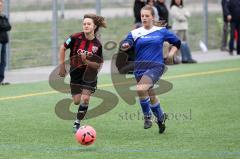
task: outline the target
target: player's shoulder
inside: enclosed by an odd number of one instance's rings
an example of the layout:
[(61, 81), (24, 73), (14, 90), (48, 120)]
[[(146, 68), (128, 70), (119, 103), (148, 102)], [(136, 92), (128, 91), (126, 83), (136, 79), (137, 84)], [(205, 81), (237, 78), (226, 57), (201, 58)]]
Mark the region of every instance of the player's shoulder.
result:
[(135, 40), (140, 37), (144, 34), (145, 30), (143, 27), (142, 27), (135, 29), (130, 32), (131, 35), (134, 40)]
[(101, 41), (96, 37), (94, 39), (94, 43), (100, 47), (102, 47)]
[(149, 34), (154, 32), (161, 31), (165, 31), (166, 27), (162, 27), (154, 26), (149, 30), (144, 29), (144, 27), (142, 27), (135, 29), (131, 31), (132, 37), (135, 39), (141, 36)]
[(135, 29), (130, 32), (132, 35), (136, 35), (139, 34), (144, 31), (144, 28), (142, 27), (138, 27), (140, 28)]
[(165, 27), (154, 26), (154, 28), (153, 26), (154, 30), (159, 31), (166, 31), (168, 29)]
[(77, 32), (79, 33), (75, 33), (71, 35), (71, 37), (76, 39), (77, 38), (82, 39), (83, 37), (83, 32)]
[(157, 34), (166, 35), (164, 34), (169, 34), (169, 30), (165, 27), (161, 27), (155, 26), (154, 31), (155, 29), (154, 33), (155, 31)]

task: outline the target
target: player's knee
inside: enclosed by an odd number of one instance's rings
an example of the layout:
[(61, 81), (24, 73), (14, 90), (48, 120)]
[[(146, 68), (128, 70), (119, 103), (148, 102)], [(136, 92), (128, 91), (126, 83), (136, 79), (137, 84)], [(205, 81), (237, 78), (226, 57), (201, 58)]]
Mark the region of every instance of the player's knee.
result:
[(140, 92), (142, 88), (141, 85), (137, 85), (136, 88), (137, 92)]
[(147, 95), (147, 91), (144, 90), (140, 88), (141, 89), (137, 89), (138, 96), (141, 98), (145, 98)]
[(74, 96), (73, 97), (73, 101), (75, 105), (79, 105), (80, 103), (81, 96), (76, 95)]
[(151, 104), (156, 103), (158, 102), (158, 98), (157, 100), (156, 96), (150, 96), (150, 103), (153, 103)]
[(141, 84), (137, 85), (136, 90), (137, 88), (137, 92), (142, 93), (143, 93), (147, 91), (144, 86), (145, 85), (139, 85)]
[(74, 100), (74, 104), (77, 105), (81, 104), (80, 103), (80, 100)]
[(90, 98), (91, 97), (87, 95), (83, 95), (82, 98), (82, 103), (87, 104), (89, 103)]

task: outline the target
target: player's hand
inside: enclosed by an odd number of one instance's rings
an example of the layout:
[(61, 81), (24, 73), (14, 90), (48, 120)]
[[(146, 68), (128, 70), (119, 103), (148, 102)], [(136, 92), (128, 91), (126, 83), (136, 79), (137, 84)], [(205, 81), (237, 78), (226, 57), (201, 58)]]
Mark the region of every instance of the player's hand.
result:
[(165, 61), (164, 61), (166, 65), (173, 65), (174, 64), (174, 60), (172, 56), (172, 59), (171, 57), (167, 57)]
[(173, 52), (169, 52), (168, 57), (167, 55), (166, 63), (171, 65), (174, 64), (174, 53)]
[(131, 47), (129, 43), (126, 42), (122, 44), (120, 49), (123, 51), (125, 51), (129, 49), (131, 48), (129, 47)]
[(87, 55), (83, 53), (82, 52), (81, 57), (83, 64), (86, 64), (87, 56)]
[(228, 14), (227, 19), (229, 23), (232, 19), (232, 16), (230, 15), (229, 16)]
[(65, 77), (67, 73), (65, 68), (65, 64), (60, 64), (59, 76), (61, 77)]

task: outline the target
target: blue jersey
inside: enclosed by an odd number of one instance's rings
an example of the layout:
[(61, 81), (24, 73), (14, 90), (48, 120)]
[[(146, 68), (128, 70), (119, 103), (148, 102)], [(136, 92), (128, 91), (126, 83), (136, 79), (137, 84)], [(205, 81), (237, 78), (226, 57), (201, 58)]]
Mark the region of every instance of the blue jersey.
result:
[(135, 58), (135, 69), (134, 73), (141, 74), (145, 71), (152, 68), (153, 66), (157, 66), (155, 64), (159, 65), (163, 65), (164, 64), (163, 53), (163, 42), (166, 41), (175, 46), (179, 48), (181, 43), (179, 39), (176, 36), (176, 35), (169, 31), (164, 27), (159, 27), (153, 26), (151, 29), (147, 30), (142, 27), (131, 31), (123, 42), (128, 42), (134, 49), (136, 55)]

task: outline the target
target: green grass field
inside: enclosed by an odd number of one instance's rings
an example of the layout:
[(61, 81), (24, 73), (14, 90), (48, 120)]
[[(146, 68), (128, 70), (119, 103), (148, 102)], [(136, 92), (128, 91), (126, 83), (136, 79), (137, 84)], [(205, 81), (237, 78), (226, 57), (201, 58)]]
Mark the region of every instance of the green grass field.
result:
[[(84, 147), (77, 144), (72, 133), (72, 121), (63, 120), (57, 117), (54, 110), (56, 104), (59, 100), (70, 97), (70, 94), (54, 93), (49, 86), (47, 81), (43, 82), (24, 84), (14, 84), (0, 88), (0, 125), (1, 129), (0, 142), (0, 158), (5, 159), (49, 159), (104, 158), (136, 158), (140, 159), (153, 158), (159, 158), (180, 159), (193, 158), (200, 159), (205, 158), (209, 159), (216, 158), (239, 158), (240, 154), (240, 136), (239, 132), (240, 128), (240, 109), (239, 105), (240, 101), (240, 65), (239, 60), (227, 61), (192, 65), (185, 65), (171, 66), (163, 78), (173, 84), (173, 89), (169, 92), (159, 96), (162, 105), (167, 113), (172, 114), (171, 118), (167, 122), (167, 127), (166, 131), (163, 135), (159, 135), (156, 123), (150, 130), (143, 130), (143, 121), (135, 115), (140, 111), (140, 107), (137, 102), (135, 105), (129, 105), (120, 98), (117, 106), (112, 111), (92, 119), (86, 120), (82, 123), (91, 125), (97, 130), (97, 139), (94, 145), (88, 147)], [(111, 80), (108, 75), (101, 75), (99, 78), (99, 88), (114, 93), (115, 91), (111, 84)], [(90, 105), (93, 107), (99, 103), (99, 99), (93, 98)], [(72, 104), (71, 110), (76, 110)]]

